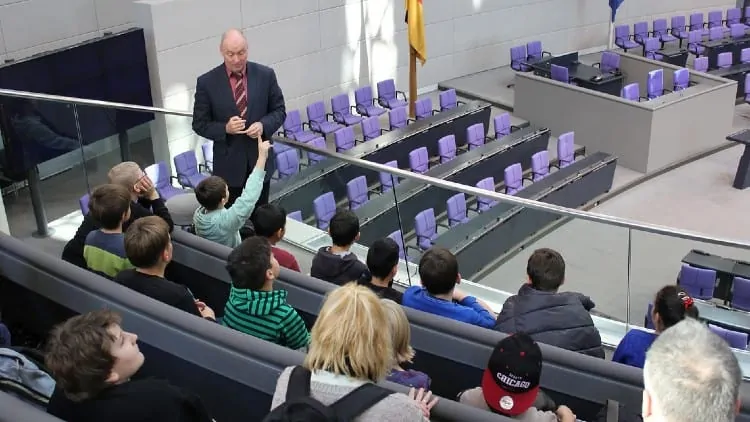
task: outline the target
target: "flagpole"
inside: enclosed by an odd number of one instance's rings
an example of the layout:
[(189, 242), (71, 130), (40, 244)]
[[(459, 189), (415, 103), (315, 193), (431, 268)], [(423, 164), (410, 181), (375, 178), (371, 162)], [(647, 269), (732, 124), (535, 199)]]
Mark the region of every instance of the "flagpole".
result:
[(409, 114), (411, 118), (415, 118), (415, 103), (417, 99), (417, 67), (416, 63), (417, 59), (417, 55), (415, 49), (410, 47), (409, 72)]
[(609, 30), (608, 45), (608, 49), (611, 50), (614, 48), (614, 21), (610, 19)]

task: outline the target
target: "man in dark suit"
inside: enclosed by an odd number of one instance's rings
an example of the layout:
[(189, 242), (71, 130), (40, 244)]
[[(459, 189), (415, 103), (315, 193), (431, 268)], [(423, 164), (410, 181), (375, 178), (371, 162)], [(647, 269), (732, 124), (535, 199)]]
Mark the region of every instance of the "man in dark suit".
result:
[[(246, 181), (258, 158), (257, 142), (254, 138), (270, 139), (283, 123), (286, 117), (283, 94), (277, 82), (275, 72), (270, 68), (247, 60), (248, 50), (247, 41), (241, 31), (233, 29), (226, 32), (222, 37), (220, 48), (225, 63), (198, 77), (196, 87), (192, 127), (197, 134), (214, 142), (213, 173), (226, 181), (229, 188), (229, 207), (241, 193)], [(262, 192), (256, 206), (268, 203), (270, 179), (275, 170), (275, 161), (270, 155)]]

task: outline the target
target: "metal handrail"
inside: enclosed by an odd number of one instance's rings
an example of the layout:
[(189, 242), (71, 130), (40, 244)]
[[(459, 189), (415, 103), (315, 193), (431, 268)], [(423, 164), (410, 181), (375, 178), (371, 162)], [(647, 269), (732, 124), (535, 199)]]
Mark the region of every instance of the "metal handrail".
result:
[[(285, 138), (277, 138), (275, 140), (293, 147), (378, 172), (383, 172), (406, 179), (415, 180), (442, 188), (475, 196), (488, 197), (498, 201), (526, 207), (569, 217), (672, 237), (746, 249), (750, 249), (750, 243), (735, 239), (714, 237), (700, 233), (653, 224), (550, 204), (477, 188), (427, 176), (346, 155), (333, 151), (315, 148), (303, 143)], [(191, 117), (193, 113), (186, 111), (78, 98), (4, 89), (0, 89), (0, 96), (5, 96), (108, 108)]]

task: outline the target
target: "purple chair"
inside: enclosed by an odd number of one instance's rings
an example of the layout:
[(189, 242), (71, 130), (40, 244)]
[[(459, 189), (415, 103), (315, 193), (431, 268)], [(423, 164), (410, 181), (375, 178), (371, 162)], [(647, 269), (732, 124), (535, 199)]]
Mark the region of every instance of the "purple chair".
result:
[(644, 57), (654, 60), (662, 61), (663, 55), (657, 52), (660, 47), (660, 43), (658, 39), (653, 37), (650, 37), (645, 39), (643, 46), (644, 53)]
[(698, 12), (690, 15), (689, 20), (689, 31), (699, 31), (700, 35), (703, 36), (708, 35), (708, 29), (704, 28), (703, 14), (702, 12)]
[(702, 31), (696, 30), (691, 30), (688, 34), (688, 51), (696, 55), (696, 56), (700, 56), (705, 50), (705, 48), (699, 44), (702, 40)]
[(649, 72), (647, 80), (647, 99), (654, 99), (659, 97), (665, 93), (666, 91), (663, 86), (663, 69), (658, 69)]
[(745, 64), (750, 63), (750, 48), (745, 48), (741, 50), (740, 58), (740, 62), (741, 64)]
[(678, 284), (685, 289), (688, 294), (697, 299), (708, 300), (712, 299), (716, 282), (716, 270), (697, 268), (687, 264), (683, 264), (679, 273)]
[(299, 210), (288, 213), (287, 216), (288, 218), (301, 222), (303, 222), (302, 215), (301, 211)]
[(361, 128), (364, 140), (366, 142), (379, 136), (382, 135), (383, 131), (380, 126), (380, 121), (378, 117), (369, 117), (364, 119), (361, 123)]
[(307, 114), (309, 122), (309, 125), (312, 131), (325, 135), (331, 134), (343, 126), (333, 121), (326, 120), (329, 117), (333, 117), (333, 115), (325, 112), (325, 107), (323, 101), (317, 101), (307, 106)]
[(297, 109), (287, 111), (287, 115), (283, 125), (283, 130), (282, 132), (283, 136), (305, 143), (318, 136), (315, 132), (304, 130), (305, 126), (309, 127), (309, 123), (301, 121), (300, 113)]
[(172, 197), (180, 194), (187, 193), (185, 190), (174, 187), (171, 183), (172, 179), (176, 179), (175, 177), (170, 175), (170, 170), (165, 161), (160, 161), (145, 168), (145, 172), (154, 184), (160, 196), (166, 201)]
[(732, 24), (729, 29), (731, 39), (732, 38), (742, 38), (745, 34), (746, 26), (738, 23), (739, 24)]
[(557, 164), (558, 169), (566, 167), (574, 162), (575, 160), (574, 132), (570, 131), (559, 135), (557, 144), (558, 166)]
[(619, 70), (620, 62), (620, 56), (618, 53), (610, 51), (602, 52), (601, 61), (592, 65), (597, 66), (604, 72), (613, 72)]
[(745, 77), (745, 102), (750, 102), (750, 73), (747, 73)]
[[(320, 136), (313, 139), (306, 144), (319, 149), (325, 150), (327, 149), (327, 145), (324, 138)], [(326, 158), (324, 155), (317, 154), (312, 152), (307, 152), (308, 161), (307, 166), (316, 164), (322, 161)]]
[(688, 37), (688, 33), (687, 29), (685, 16), (680, 15), (678, 16), (674, 16), (671, 18), (670, 29), (671, 34), (680, 40), (679, 47), (682, 47), (682, 41)]
[[(477, 207), (476, 211), (482, 213), (480, 212), (485, 212), (497, 204), (497, 202), (491, 198), (487, 197), (477, 196), (476, 201)], [(495, 192), (495, 183), (494, 178), (490, 176), (483, 179), (476, 183), (476, 187), (482, 189), (490, 191)]]
[(724, 28), (720, 26), (716, 26), (709, 29), (709, 41), (714, 41), (721, 40), (724, 36)]
[(536, 153), (532, 155), (532, 161), (531, 165), (532, 173), (532, 181), (535, 182), (541, 180), (549, 175), (549, 155), (547, 150), (543, 150)]
[(389, 122), (390, 130), (394, 130), (400, 128), (406, 127), (411, 119), (408, 118), (408, 111), (406, 107), (400, 107), (389, 110)]
[(456, 157), (457, 149), (454, 135), (450, 134), (443, 137), (438, 140), (438, 150), (440, 158), (440, 163), (445, 163), (455, 158)]
[(509, 195), (513, 195), (522, 189), (523, 189), (523, 171), (520, 163), (514, 163), (504, 169), (504, 175), (505, 193)]
[(731, 304), (732, 308), (738, 309), (744, 311), (750, 311), (750, 280), (740, 277), (734, 277), (732, 284), (732, 295)]
[(648, 22), (644, 21), (634, 23), (633, 40), (637, 43), (643, 45), (645, 41), (649, 34), (648, 27)]
[(437, 111), (432, 109), (432, 102), (431, 98), (428, 97), (419, 99), (415, 103), (415, 116), (416, 120), (421, 120), (434, 115)]
[(429, 158), (428, 151), (426, 147), (421, 147), (416, 149), (409, 152), (409, 162), (411, 170), (416, 173), (423, 174), (429, 170)]
[(551, 53), (543, 50), (541, 41), (531, 41), (526, 44), (527, 59), (532, 60), (537, 60), (541, 59), (544, 55), (551, 56)]
[(689, 70), (685, 68), (680, 68), (682, 69), (675, 70), (673, 78), (674, 82), (674, 86), (673, 87), (674, 91), (678, 91), (686, 89), (690, 84), (690, 77)]
[(720, 68), (727, 68), (732, 66), (733, 62), (733, 57), (732, 52), (725, 52), (718, 54), (717, 61), (717, 67)]
[(744, 10), (743, 16), (745, 21), (745, 25), (748, 26), (747, 22), (750, 21), (750, 7), (745, 7)]
[(622, 88), (621, 93), (621, 97), (633, 101), (639, 101), (640, 97), (639, 84), (637, 82), (626, 85)]
[(89, 208), (90, 196), (88, 193), (79, 198), (79, 203), (80, 209), (82, 213), (83, 216), (86, 216), (89, 212)]
[(213, 141), (207, 141), (201, 145), (201, 147), (204, 159), (204, 163), (199, 165), (199, 171), (202, 167), (206, 173), (212, 173), (213, 159)]
[(331, 104), (332, 114), (335, 122), (348, 126), (356, 124), (363, 120), (362, 116), (355, 115), (351, 112), (356, 108), (350, 105), (349, 95), (345, 94), (340, 94), (331, 98)]
[(354, 129), (350, 126), (346, 126), (341, 128), (334, 132), (334, 140), (337, 152), (340, 152), (348, 150), (354, 147), (357, 141), (354, 136)]
[(469, 220), (465, 196), (463, 193), (457, 193), (449, 198), (446, 202), (447, 215), (449, 227), (453, 227), (460, 224), (467, 223)]
[(739, 24), (745, 27), (741, 23), (742, 12), (741, 12), (740, 8), (730, 8), (726, 10), (726, 25), (731, 28), (731, 26), (735, 24)]
[(510, 51), (510, 55), (511, 59), (510, 65), (512, 69), (517, 71), (524, 72), (531, 70), (531, 68), (524, 63), (527, 59), (527, 53), (525, 44), (520, 46), (511, 47)]
[(630, 49), (638, 47), (638, 43), (632, 40), (632, 37), (630, 33), (630, 27), (627, 25), (620, 25), (615, 27), (615, 44), (626, 52)]
[(472, 150), (475, 148), (483, 146), (485, 142), (486, 136), (485, 137), (486, 132), (484, 128), (483, 123), (477, 123), (470, 126), (466, 129), (466, 139), (468, 150)]
[(334, 196), (332, 192), (327, 192), (314, 199), (313, 203), (314, 207), (314, 212), (316, 219), (318, 228), (322, 230), (327, 230), (329, 226), (330, 221), (336, 212), (336, 204)]
[(521, 129), (517, 126), (511, 125), (510, 113), (506, 112), (495, 116), (493, 120), (494, 129), (495, 133), (495, 139), (500, 139), (505, 136), (506, 136), (515, 131)]
[(178, 183), (183, 187), (195, 188), (202, 181), (208, 177), (208, 176), (199, 172), (199, 170), (196, 156), (194, 151), (190, 150), (176, 155), (173, 159), (176, 171)]
[(708, 70), (708, 57), (703, 56), (705, 57), (696, 57), (694, 60), (694, 70), (701, 72), (707, 72)]
[(396, 230), (387, 236), (391, 239), (399, 246), (399, 258), (405, 260), (407, 260), (407, 255), (406, 257), (405, 251), (402, 234), (400, 230)]
[[(396, 90), (394, 79), (387, 79), (377, 83), (378, 99), (378, 103), (382, 106), (391, 109), (408, 105), (404, 92)], [(399, 93), (401, 95), (402, 99), (397, 98)]]
[(742, 350), (746, 350), (748, 342), (748, 334), (746, 333), (725, 329), (725, 339), (731, 348)]
[(366, 177), (362, 175), (347, 182), (346, 187), (350, 210), (356, 210), (367, 202), (370, 198), (370, 191), (368, 187)]
[(713, 10), (708, 12), (708, 20), (707, 24), (709, 29), (716, 27), (720, 28), (723, 31), (727, 29), (723, 24), (723, 14), (721, 10)]
[(649, 303), (648, 306), (646, 314), (644, 320), (644, 327), (650, 329), (655, 329), (655, 327), (653, 321), (653, 303)]
[(288, 149), (280, 153), (275, 153), (275, 158), (278, 174), (277, 179), (281, 179), (289, 177), (298, 173), (300, 167), (298, 151), (294, 149)]
[[(380, 172), (379, 175), (380, 185), (380, 189), (381, 193), (389, 191), (396, 185), (399, 183), (398, 177), (386, 172)], [(384, 165), (395, 168), (398, 168), (398, 164), (396, 160), (393, 160), (388, 162), (384, 163)]]
[(667, 25), (667, 20), (662, 18), (663, 19), (655, 19), (653, 22), (653, 29), (652, 34), (656, 37), (661, 41), (663, 47), (665, 43), (675, 41), (678, 39), (669, 32)]
[(449, 89), (439, 93), (440, 111), (443, 111), (453, 109), (465, 103), (457, 99), (457, 95), (455, 89)]
[(570, 83), (569, 72), (567, 67), (559, 66), (560, 65), (551, 64), (551, 78), (554, 80), (565, 83)]
[(433, 246), (434, 242), (438, 237), (436, 221), (433, 208), (429, 208), (422, 211), (415, 216), (415, 231), (417, 239), (417, 244), (420, 249), (424, 251)]
[(355, 90), (355, 104), (357, 112), (361, 115), (370, 117), (382, 115), (386, 110), (376, 105), (372, 92), (372, 87), (368, 85), (369, 86), (362, 87)]

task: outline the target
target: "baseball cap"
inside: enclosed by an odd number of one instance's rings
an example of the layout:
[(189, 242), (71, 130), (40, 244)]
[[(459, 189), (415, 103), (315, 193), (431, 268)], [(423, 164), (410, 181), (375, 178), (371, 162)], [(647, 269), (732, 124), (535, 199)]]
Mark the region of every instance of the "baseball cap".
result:
[(538, 394), (542, 363), (541, 349), (527, 333), (516, 333), (499, 341), (493, 350), (483, 375), (481, 386), (485, 400), (489, 407), (500, 413), (510, 416), (516, 416), (526, 411), (534, 402)]

